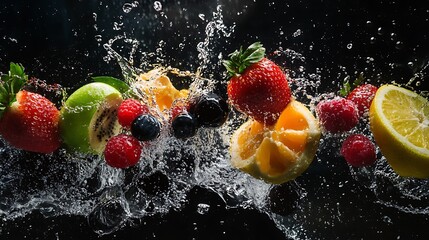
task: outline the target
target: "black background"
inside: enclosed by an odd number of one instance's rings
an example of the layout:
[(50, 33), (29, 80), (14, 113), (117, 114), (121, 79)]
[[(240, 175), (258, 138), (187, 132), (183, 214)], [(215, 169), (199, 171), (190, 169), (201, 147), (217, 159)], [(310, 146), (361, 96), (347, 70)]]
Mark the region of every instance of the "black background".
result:
[[(216, 48), (225, 55), (242, 45), (247, 45), (255, 40), (260, 40), (270, 53), (279, 47), (290, 48), (306, 57), (305, 66), (308, 72), (318, 72), (324, 84), (320, 90), (334, 90), (345, 76), (355, 77), (358, 72), (362, 72), (374, 82), (407, 82), (429, 58), (429, 1), (336, 1), (332, 0), (296, 1), (208, 1), (184, 0), (179, 3), (172, 1), (161, 1), (164, 11), (171, 16), (179, 8), (187, 8), (190, 23), (197, 20), (197, 13), (204, 13), (208, 19), (218, 3), (223, 5), (224, 24), (229, 25), (236, 24), (235, 30), (228, 42)], [(91, 75), (105, 75), (120, 76), (120, 69), (116, 63), (103, 61), (106, 52), (94, 36), (103, 35), (103, 43), (115, 34), (111, 28), (113, 21), (117, 21), (125, 1), (105, 1), (102, 6), (95, 0), (61, 0), (55, 1), (41, 0), (23, 1), (1, 0), (0, 5), (0, 71), (6, 72), (10, 61), (23, 63), (30, 75), (70, 88), (74, 88), (87, 82)], [(143, 219), (110, 235), (99, 237), (88, 226), (86, 218), (77, 216), (65, 216), (54, 218), (44, 218), (37, 212), (24, 218), (1, 223), (0, 239), (121, 239), (137, 236), (141, 239), (234, 239), (284, 239), (284, 235), (265, 215), (253, 210), (227, 210), (219, 197), (207, 190), (198, 188), (189, 193), (189, 202), (182, 211)], [(319, 151), (320, 158), (326, 162), (315, 162), (306, 174), (297, 180), (308, 189), (318, 189), (323, 197), (310, 193), (307, 200), (319, 202), (309, 215), (315, 217), (336, 202), (343, 206), (342, 219), (350, 219), (330, 225), (309, 223), (307, 230), (322, 239), (398, 239), (427, 239), (429, 235), (427, 228), (428, 216), (403, 213), (375, 203), (372, 193), (361, 187), (349, 175), (343, 160)], [(185, 48), (180, 51), (174, 48), (165, 50), (169, 64), (194, 69), (199, 65), (195, 45), (204, 38), (204, 23), (191, 30), (184, 28), (183, 15), (178, 15), (172, 28), (164, 30), (145, 21), (158, 14), (153, 8), (153, 1), (140, 1), (139, 9), (147, 11), (145, 16), (140, 16), (141, 22), (136, 23), (135, 18), (125, 19), (124, 30), (136, 39), (144, 39), (146, 51), (153, 51), (157, 43), (156, 39), (168, 39), (173, 47), (180, 43), (170, 34), (180, 32), (188, 36)], [(196, 212), (197, 203), (209, 203), (212, 207), (208, 214), (201, 215)], [(423, 77), (419, 90), (427, 90), (427, 80)], [(303, 33), (295, 38), (291, 35), (299, 29)], [(391, 219), (391, 223), (382, 219), (386, 216)], [(345, 183), (342, 188), (337, 187), (339, 182)], [(319, 184), (322, 180), (333, 184)], [(216, 77), (222, 77), (221, 73), (214, 73)], [(98, 13), (96, 22), (93, 13)], [(368, 63), (368, 57), (375, 59)], [(352, 48), (346, 48), (352, 42)], [(290, 63), (291, 68), (297, 67)]]

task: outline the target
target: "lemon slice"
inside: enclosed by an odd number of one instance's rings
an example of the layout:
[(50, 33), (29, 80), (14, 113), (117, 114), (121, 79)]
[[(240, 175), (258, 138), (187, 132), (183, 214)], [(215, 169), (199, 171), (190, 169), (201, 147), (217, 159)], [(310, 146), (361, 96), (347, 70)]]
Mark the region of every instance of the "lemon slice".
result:
[(278, 184), (294, 179), (299, 176), (308, 168), (314, 157), (318, 147), (320, 136), (320, 130), (318, 122), (306, 106), (296, 100), (292, 100), (283, 111), (274, 126), (266, 126), (254, 120), (249, 120), (242, 125), (234, 133), (231, 139), (231, 165), (257, 178), (265, 180), (266, 182)]
[(404, 177), (429, 178), (429, 103), (427, 99), (407, 89), (392, 85), (384, 85), (377, 91), (370, 108), (370, 126), (376, 142), (388, 162), (396, 173)]

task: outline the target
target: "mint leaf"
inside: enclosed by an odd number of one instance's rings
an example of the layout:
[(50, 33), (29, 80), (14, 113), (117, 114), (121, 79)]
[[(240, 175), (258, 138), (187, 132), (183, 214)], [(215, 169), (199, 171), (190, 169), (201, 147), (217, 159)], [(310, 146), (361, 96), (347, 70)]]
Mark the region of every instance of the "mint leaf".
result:
[(120, 92), (123, 93), (127, 92), (130, 88), (128, 84), (127, 84), (123, 81), (113, 77), (107, 76), (95, 76), (97, 77), (92, 77), (93, 81), (97, 82), (101, 82), (109, 85), (115, 88)]

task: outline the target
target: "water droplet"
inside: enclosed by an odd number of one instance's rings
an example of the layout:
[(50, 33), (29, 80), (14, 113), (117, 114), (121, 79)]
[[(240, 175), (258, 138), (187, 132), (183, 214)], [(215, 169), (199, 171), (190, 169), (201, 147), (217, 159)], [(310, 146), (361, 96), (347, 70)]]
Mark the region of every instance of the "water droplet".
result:
[(384, 33), (384, 29), (381, 27), (380, 27), (377, 29), (378, 35), (383, 35)]
[(298, 37), (299, 36), (302, 34), (302, 30), (301, 29), (297, 29), (293, 34), (292, 36), (294, 37)]
[(403, 48), (403, 44), (404, 45), (402, 41), (397, 41), (396, 43), (396, 47), (395, 45), (396, 49), (398, 49), (399, 50)]
[(9, 40), (14, 43), (18, 43), (18, 40), (14, 38), (9, 37)]
[(154, 9), (157, 11), (161, 11), (162, 9), (162, 5), (160, 1), (155, 1), (154, 4)]
[(94, 36), (96, 41), (99, 42), (103, 41), (102, 40), (102, 36), (100, 35), (96, 35)]
[(391, 218), (387, 216), (383, 216), (383, 221), (390, 224), (392, 223), (392, 219)]
[(139, 3), (136, 1), (132, 2), (134, 3), (125, 3), (122, 8), (123, 12), (128, 13), (130, 13), (133, 8), (137, 7)]
[(370, 43), (373, 44), (376, 42), (376, 38), (375, 37), (371, 37), (370, 39)]
[(207, 213), (209, 211), (210, 207), (210, 205), (202, 203), (198, 204), (197, 208), (197, 212), (202, 215)]

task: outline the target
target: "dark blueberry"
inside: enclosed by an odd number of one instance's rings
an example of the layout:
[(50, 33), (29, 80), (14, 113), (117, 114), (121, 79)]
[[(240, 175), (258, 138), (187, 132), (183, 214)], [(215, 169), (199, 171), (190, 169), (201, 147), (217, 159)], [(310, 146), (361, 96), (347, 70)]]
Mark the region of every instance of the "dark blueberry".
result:
[(191, 137), (195, 135), (197, 128), (197, 123), (194, 117), (188, 113), (182, 113), (178, 115), (172, 120), (172, 127), (173, 133), (175, 137), (181, 139)]
[(229, 112), (229, 107), (227, 102), (221, 97), (214, 93), (210, 93), (208, 94), (204, 94), (197, 98), (193, 103), (190, 110), (191, 112), (196, 118), (198, 125), (204, 127), (219, 127), (224, 124), (227, 119)]
[(139, 116), (132, 122), (131, 128), (131, 132), (134, 137), (141, 141), (149, 141), (154, 139), (158, 137), (160, 133), (161, 125), (161, 124), (157, 118), (152, 115), (148, 114), (144, 114)]

